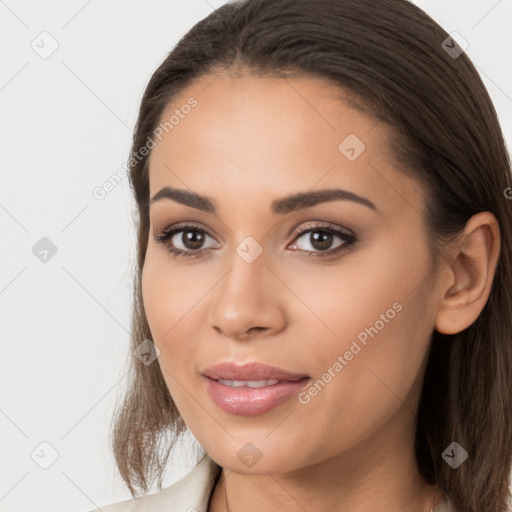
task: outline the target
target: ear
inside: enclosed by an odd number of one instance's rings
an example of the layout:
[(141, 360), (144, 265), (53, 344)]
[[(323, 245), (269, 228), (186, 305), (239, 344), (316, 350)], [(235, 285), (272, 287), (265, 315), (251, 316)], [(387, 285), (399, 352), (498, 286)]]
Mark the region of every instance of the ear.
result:
[(495, 216), (490, 212), (481, 212), (469, 218), (461, 235), (457, 237), (453, 251), (446, 263), (440, 288), (441, 298), (435, 321), (435, 329), (442, 334), (455, 334), (465, 329), (475, 322), (487, 302), (491, 289), (500, 251), (500, 239), (499, 224)]

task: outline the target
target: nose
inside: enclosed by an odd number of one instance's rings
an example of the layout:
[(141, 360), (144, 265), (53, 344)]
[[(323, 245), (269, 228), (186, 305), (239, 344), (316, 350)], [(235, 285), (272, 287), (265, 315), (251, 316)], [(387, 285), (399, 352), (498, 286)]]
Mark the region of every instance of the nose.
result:
[(286, 318), (284, 306), (286, 299), (286, 288), (267, 266), (265, 258), (260, 255), (253, 263), (248, 263), (236, 254), (232, 260), (232, 266), (215, 288), (209, 313), (209, 322), (211, 326), (218, 334), (235, 340), (246, 341), (256, 338), (270, 336), (276, 334), (286, 327)]

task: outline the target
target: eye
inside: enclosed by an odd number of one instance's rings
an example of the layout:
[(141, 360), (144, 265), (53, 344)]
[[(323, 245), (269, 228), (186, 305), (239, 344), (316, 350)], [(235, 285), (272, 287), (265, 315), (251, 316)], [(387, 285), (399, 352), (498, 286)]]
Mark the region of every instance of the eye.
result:
[[(355, 236), (351, 233), (346, 232), (339, 229), (316, 223), (308, 226), (308, 229), (302, 229), (296, 232), (296, 241), (304, 237), (305, 244), (301, 248), (299, 245), (298, 249), (305, 252), (310, 253), (310, 256), (321, 257), (331, 256), (348, 250), (357, 240)], [(340, 239), (343, 242), (332, 249), (331, 248), (336, 238)], [(299, 244), (295, 243), (288, 247), (296, 249)]]
[[(199, 256), (206, 237), (213, 239), (205, 230), (197, 226), (190, 224), (177, 224), (165, 230), (160, 234), (153, 237), (157, 243), (163, 243), (168, 251), (174, 256), (178, 257), (181, 256), (194, 257)], [(180, 245), (185, 247), (181, 249)]]

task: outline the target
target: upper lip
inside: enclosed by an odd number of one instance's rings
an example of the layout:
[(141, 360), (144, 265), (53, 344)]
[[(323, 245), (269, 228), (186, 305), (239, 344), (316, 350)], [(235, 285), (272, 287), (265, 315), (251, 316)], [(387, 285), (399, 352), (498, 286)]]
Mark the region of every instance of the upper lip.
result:
[(217, 364), (204, 370), (203, 375), (215, 380), (223, 379), (236, 380), (243, 380), (252, 381), (273, 379), (280, 380), (300, 380), (308, 375), (289, 372), (281, 368), (257, 362), (252, 362), (244, 364), (238, 364), (230, 361)]

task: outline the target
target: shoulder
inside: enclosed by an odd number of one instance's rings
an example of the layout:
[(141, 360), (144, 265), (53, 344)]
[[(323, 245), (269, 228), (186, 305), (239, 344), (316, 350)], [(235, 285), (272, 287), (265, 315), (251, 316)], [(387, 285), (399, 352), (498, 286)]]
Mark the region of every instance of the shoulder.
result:
[(222, 469), (206, 454), (193, 469), (182, 478), (167, 488), (163, 489), (156, 493), (100, 507), (90, 512), (172, 512), (176, 511), (183, 512), (207, 512), (206, 508), (216, 480)]

